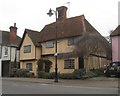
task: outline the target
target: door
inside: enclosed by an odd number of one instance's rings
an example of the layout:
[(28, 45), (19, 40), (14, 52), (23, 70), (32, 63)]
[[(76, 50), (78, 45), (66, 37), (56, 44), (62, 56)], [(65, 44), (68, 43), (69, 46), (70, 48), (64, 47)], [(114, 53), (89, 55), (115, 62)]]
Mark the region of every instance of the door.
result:
[(9, 67), (10, 63), (9, 61), (2, 61), (2, 77), (8, 77), (9, 75), (9, 69), (10, 65)]
[(84, 67), (84, 58), (83, 57), (79, 57), (79, 69), (83, 69)]

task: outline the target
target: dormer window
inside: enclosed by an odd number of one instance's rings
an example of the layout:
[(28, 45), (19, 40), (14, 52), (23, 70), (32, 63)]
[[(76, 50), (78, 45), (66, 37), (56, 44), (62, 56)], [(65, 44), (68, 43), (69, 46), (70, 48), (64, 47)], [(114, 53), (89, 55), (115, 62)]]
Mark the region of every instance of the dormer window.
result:
[(54, 42), (52, 41), (47, 41), (46, 44), (46, 48), (53, 48), (54, 46)]
[(24, 53), (31, 53), (31, 45), (25, 45), (24, 48)]

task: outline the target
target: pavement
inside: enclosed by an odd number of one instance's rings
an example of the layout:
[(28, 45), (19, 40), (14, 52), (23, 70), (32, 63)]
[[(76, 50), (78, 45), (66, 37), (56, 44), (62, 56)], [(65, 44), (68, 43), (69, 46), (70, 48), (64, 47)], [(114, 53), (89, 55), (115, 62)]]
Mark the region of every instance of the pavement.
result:
[(12, 78), (8, 78), (4, 77), (3, 79), (2, 77), (2, 82), (4, 82), (4, 80), (11, 80), (23, 82), (39, 83), (44, 84), (55, 84), (62, 85), (73, 86), (77, 86), (92, 87), (97, 87), (112, 88), (118, 88), (119, 86), (120, 79), (116, 78), (112, 78), (102, 77), (98, 77), (86, 79), (80, 80), (81, 79), (69, 80), (63, 79), (59, 79), (57, 83), (54, 82), (54, 79), (48, 79), (34, 78), (15, 78), (17, 77)]

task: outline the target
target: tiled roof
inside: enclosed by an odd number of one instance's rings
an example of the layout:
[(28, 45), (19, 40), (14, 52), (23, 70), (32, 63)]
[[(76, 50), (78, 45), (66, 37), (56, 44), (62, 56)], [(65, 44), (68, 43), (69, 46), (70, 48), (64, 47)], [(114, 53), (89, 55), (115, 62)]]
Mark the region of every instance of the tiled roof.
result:
[(115, 36), (119, 36), (120, 34), (120, 24), (111, 34), (110, 36), (112, 37)]
[(40, 36), (40, 32), (28, 29), (25, 29), (25, 31), (26, 31), (33, 42), (35, 46), (40, 46), (39, 42)]
[[(10, 39), (9, 41), (10, 32), (6, 31), (1, 31), (2, 33), (2, 45), (10, 45)], [(15, 45), (19, 46), (21, 39), (18, 35), (17, 37), (17, 44)]]
[(57, 26), (57, 37), (59, 38), (63, 38), (77, 36), (81, 35), (84, 31), (85, 33), (85, 31), (90, 33), (90, 32), (94, 33), (98, 33), (96, 29), (95, 31), (95, 27), (94, 29), (91, 24), (85, 19), (84, 15), (79, 16), (70, 18), (69, 18), (63, 21), (58, 21), (57, 23), (55, 22), (47, 25), (42, 29), (40, 33), (41, 33), (40, 36), (40, 42), (45, 42), (43, 41), (51, 40), (55, 39), (56, 29)]
[(28, 35), (31, 39), (33, 43), (36, 47), (40, 46), (39, 42), (40, 36), (40, 32), (29, 29), (25, 29), (21, 42), (19, 48), (19, 50), (21, 46), (25, 37), (26, 33), (28, 34)]

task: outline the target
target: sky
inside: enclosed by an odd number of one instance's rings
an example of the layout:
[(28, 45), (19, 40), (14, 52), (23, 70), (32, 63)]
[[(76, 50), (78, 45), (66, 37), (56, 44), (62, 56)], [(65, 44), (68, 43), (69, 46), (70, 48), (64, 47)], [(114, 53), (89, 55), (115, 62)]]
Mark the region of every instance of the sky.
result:
[(109, 36), (111, 30), (114, 30), (118, 25), (118, 4), (119, 0), (0, 0), (0, 30), (2, 30), (9, 31), (9, 27), (14, 25), (15, 22), (18, 29), (17, 32), (18, 36), (22, 37), (22, 36), (24, 32), (25, 28), (34, 30), (39, 31), (41, 31), (44, 27), (46, 25), (55, 21), (55, 15), (54, 15), (51, 17), (50, 18), (47, 14), (50, 8), (53, 10), (56, 10), (56, 7), (64, 6), (68, 7), (67, 16), (67, 18), (69, 18), (82, 15), (84, 14), (85, 17), (91, 24), (96, 30), (104, 36)]

